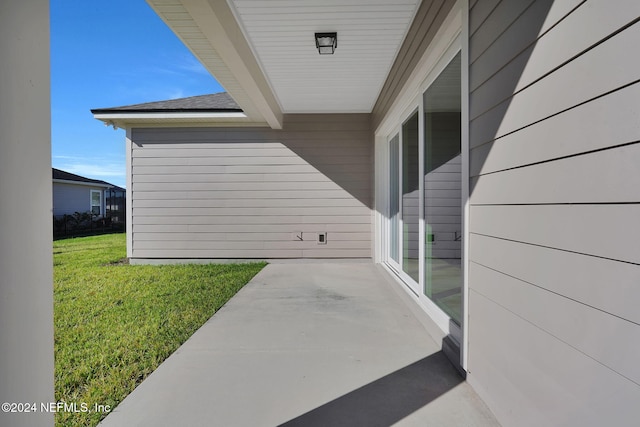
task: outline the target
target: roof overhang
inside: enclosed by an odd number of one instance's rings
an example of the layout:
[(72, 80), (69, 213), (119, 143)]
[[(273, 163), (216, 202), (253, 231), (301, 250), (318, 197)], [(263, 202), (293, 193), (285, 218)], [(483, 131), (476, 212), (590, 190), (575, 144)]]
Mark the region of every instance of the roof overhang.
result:
[(276, 99), (226, 1), (222, 0), (148, 0), (147, 2), (154, 10), (194, 54), (241, 107), (250, 122), (265, 122), (275, 130), (283, 127), (283, 115)]
[(225, 126), (229, 125), (236, 126), (268, 126), (267, 122), (261, 121), (257, 122), (252, 120), (243, 112), (183, 112), (94, 112), (94, 118), (98, 119), (108, 126), (113, 126), (116, 130), (117, 128), (140, 127), (150, 126), (157, 127), (176, 127), (187, 126), (196, 124), (200, 126)]
[[(246, 114), (250, 121), (267, 123), (273, 128), (282, 128), (284, 114), (309, 113), (369, 113), (370, 114), (422, 0), (387, 1), (383, 0), (329, 0), (320, 5), (309, 0), (282, 0), (275, 2), (267, 2), (240, 0), (146, 0), (149, 4), (233, 98)], [(314, 33), (336, 31), (341, 42), (334, 55), (319, 55), (315, 45)]]

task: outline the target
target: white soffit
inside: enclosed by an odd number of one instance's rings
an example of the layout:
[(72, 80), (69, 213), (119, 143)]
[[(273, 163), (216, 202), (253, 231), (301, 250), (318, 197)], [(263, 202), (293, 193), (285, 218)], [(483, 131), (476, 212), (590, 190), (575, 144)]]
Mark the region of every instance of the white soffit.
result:
[[(283, 113), (330, 113), (371, 112), (389, 71), (417, 10), (421, 0), (325, 0), (321, 1), (299, 0), (227, 0), (231, 7), (279, 103)], [(337, 32), (337, 48), (333, 55), (319, 55), (315, 45), (314, 32)]]

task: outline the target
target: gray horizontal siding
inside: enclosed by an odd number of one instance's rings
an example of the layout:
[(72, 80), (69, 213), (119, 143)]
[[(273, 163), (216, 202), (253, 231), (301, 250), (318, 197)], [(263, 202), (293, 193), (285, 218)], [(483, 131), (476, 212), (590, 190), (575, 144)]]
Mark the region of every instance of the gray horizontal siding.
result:
[(361, 216), (370, 214), (369, 209), (363, 206), (355, 208), (349, 207), (292, 207), (281, 204), (276, 204), (274, 199), (271, 199), (272, 202), (270, 207), (251, 208), (241, 206), (237, 207), (221, 207), (215, 208), (201, 207), (187, 201), (180, 207), (156, 207), (152, 208), (138, 207), (134, 207), (134, 217), (136, 215), (149, 217), (154, 216), (206, 216), (210, 217), (219, 216), (231, 216), (240, 214), (244, 211), (249, 212), (254, 216), (263, 217), (289, 215), (295, 215), (306, 216), (310, 215), (329, 216), (336, 216), (340, 215), (349, 216)]
[[(470, 100), (470, 131), (475, 134), (472, 147), (495, 139), (572, 108), (630, 84), (638, 80), (637, 59), (634, 55), (620, 55), (620, 52), (629, 52), (634, 50), (640, 35), (640, 24), (636, 24), (594, 47), (548, 75), (530, 76), (532, 80), (543, 78), (537, 82), (502, 100), (502, 95), (516, 91), (515, 80), (519, 73), (526, 72), (529, 62), (538, 60), (534, 50), (523, 54), (519, 67), (510, 70), (509, 76), (494, 76), (495, 83), (502, 87), (501, 94), (489, 90), (484, 93), (483, 88), (488, 82), (473, 91)], [(544, 36), (549, 36), (555, 32), (550, 31)], [(562, 96), (555, 96), (562, 92)]]
[[(138, 240), (136, 243), (137, 249), (142, 250), (148, 249), (152, 250), (157, 249), (160, 242), (162, 249), (167, 250), (175, 249), (180, 250), (260, 250), (266, 251), (315, 249), (317, 246), (315, 239), (301, 242), (293, 240), (294, 236), (290, 233), (283, 236), (279, 236), (281, 240), (273, 240), (267, 239), (264, 235), (256, 234), (253, 240), (217, 240), (212, 235), (210, 240), (189, 240), (187, 235), (185, 239), (177, 240)], [(350, 241), (336, 240), (331, 239), (333, 249), (368, 250), (370, 245), (368, 241), (362, 241), (354, 240)], [(330, 256), (325, 250), (325, 257)], [(234, 239), (234, 236), (227, 236)]]
[[(503, 425), (526, 426), (621, 426), (634, 425), (637, 419), (640, 394), (638, 386), (628, 379), (614, 372), (608, 367), (545, 331), (534, 323), (514, 313), (511, 308), (502, 306), (473, 288), (470, 293), (469, 314), (474, 322), (469, 339), (470, 355), (476, 353), (468, 379)], [(482, 350), (492, 347), (497, 350), (489, 353)], [(509, 351), (503, 351), (507, 342)]]
[(556, 2), (549, 1), (503, 2), (476, 2), (470, 10), (470, 142), (469, 343), (468, 378), (504, 425), (628, 425), (640, 417), (640, 410), (635, 403), (640, 397), (640, 319), (637, 308), (640, 289), (640, 197), (638, 192), (640, 153), (639, 95), (640, 61), (634, 53), (640, 36), (640, 4), (630, 0), (613, 4), (600, 0)]
[(491, 206), (471, 205), (470, 226), (473, 233), (563, 250), (599, 257), (640, 264), (640, 227), (632, 226), (640, 216), (640, 204), (545, 204), (541, 205), (497, 205)]
[[(273, 216), (268, 219), (268, 225), (285, 224), (370, 224), (370, 219), (359, 216), (347, 216), (335, 215), (331, 216), (305, 215), (282, 215), (278, 216)], [(184, 216), (166, 216), (138, 216), (136, 219), (136, 224), (156, 225), (169, 224), (204, 225), (208, 225), (212, 223), (211, 217), (202, 215)], [(246, 225), (262, 224), (266, 223), (265, 219), (260, 216), (254, 215), (249, 212), (244, 212), (240, 214), (231, 216), (220, 216), (216, 218), (216, 223), (235, 225), (248, 224)]]
[[(162, 166), (136, 166), (137, 173), (141, 175), (152, 174), (161, 174), (168, 175), (193, 173), (194, 174), (229, 174), (233, 175), (238, 174), (280, 174), (299, 173), (316, 174), (317, 170), (311, 164), (291, 164), (239, 165), (229, 164), (205, 166), (198, 164), (194, 165), (174, 166), (160, 165)], [(351, 170), (355, 173), (367, 173), (368, 165), (349, 165), (348, 170), (341, 164), (330, 164), (325, 166), (325, 170), (336, 173), (344, 173)], [(227, 162), (232, 163), (232, 159)]]
[[(527, 68), (515, 74), (520, 75), (515, 89), (520, 90), (532, 83), (538, 78), (554, 70), (560, 65), (591, 48), (629, 22), (629, 10), (624, 8), (611, 8), (610, 3), (601, 1), (592, 1), (575, 9), (583, 0), (556, 2), (544, 0), (532, 2), (522, 13), (504, 32), (500, 33), (497, 27), (483, 25), (487, 35), (486, 46), (470, 46), (471, 53), (470, 64), (471, 75), (470, 86), (472, 91), (495, 77), (499, 80), (509, 75), (510, 70), (521, 68), (520, 62), (527, 62)], [(500, 98), (509, 97), (511, 93), (504, 93), (505, 85), (498, 85), (493, 88)], [(499, 10), (525, 4), (521, 2), (501, 2)], [(517, 36), (522, 33), (536, 33), (540, 36), (536, 39)], [(497, 61), (502, 65), (499, 69), (493, 66)]]
[[(508, 204), (535, 203), (539, 204), (560, 203), (614, 203), (622, 200), (640, 202), (639, 186), (640, 180), (640, 169), (634, 159), (640, 158), (640, 143), (563, 158), (539, 164), (505, 170), (472, 178), (473, 200), (474, 204)], [(604, 164), (617, 166), (604, 173), (596, 173)]]
[(141, 259), (151, 259), (155, 258), (164, 259), (174, 259), (178, 258), (187, 259), (263, 259), (268, 256), (270, 258), (362, 258), (365, 251), (361, 249), (334, 249), (329, 252), (324, 249), (296, 249), (292, 250), (263, 248), (261, 249), (207, 249), (202, 250), (196, 249), (138, 249), (136, 258)]
[(254, 200), (278, 198), (301, 201), (309, 199), (321, 201), (326, 200), (346, 200), (354, 204), (354, 202), (350, 195), (339, 189), (326, 190), (308, 189), (306, 190), (271, 190), (267, 191), (253, 190), (249, 190), (240, 192), (236, 191), (193, 191), (187, 192), (183, 191), (141, 192), (138, 196), (137, 201), (141, 202), (145, 200), (168, 200), (197, 199), (203, 200), (216, 199), (237, 200), (252, 199)]
[(626, 263), (598, 257), (591, 257), (578, 253), (557, 248), (551, 250), (547, 247), (535, 244), (522, 244), (522, 242), (474, 234), (471, 238), (470, 244), (478, 249), (474, 251), (474, 263), (492, 268), (502, 273), (525, 282), (534, 284), (542, 290), (546, 290), (553, 294), (562, 295), (571, 301), (608, 313), (616, 313), (619, 318), (640, 325), (640, 312), (637, 308), (637, 303), (640, 299), (640, 269), (632, 263)]
[(469, 4), (470, 9), (469, 18), (469, 34), (472, 35), (478, 30), (493, 10), (500, 2), (500, 0), (484, 0), (482, 1), (470, 1)]
[[(136, 175), (133, 180), (148, 190), (156, 188), (160, 191), (169, 190), (173, 188), (170, 184), (175, 183), (191, 183), (192, 190), (237, 190), (239, 186), (245, 186), (244, 182), (253, 182), (257, 188), (262, 183), (277, 190), (330, 190), (342, 188), (331, 179), (314, 173), (301, 174), (297, 173), (284, 174), (280, 173), (245, 174), (233, 175), (219, 174), (183, 174), (161, 175)], [(365, 190), (370, 187), (364, 180), (368, 174), (358, 174), (341, 171), (339, 178), (343, 179), (341, 183), (349, 182), (352, 188)], [(216, 183), (218, 185), (200, 185), (203, 183), (207, 184)], [(186, 189), (182, 185), (179, 189)], [(162, 187), (156, 184), (163, 183)]]
[[(185, 157), (174, 157), (158, 158), (162, 155), (167, 155), (166, 150), (154, 150), (154, 152), (148, 153), (149, 157), (142, 157), (135, 159), (135, 166), (211, 166), (228, 165), (230, 160), (226, 157), (233, 157), (234, 166), (256, 166), (256, 155), (259, 155), (260, 163), (260, 166), (268, 165), (272, 166), (285, 165), (309, 165), (302, 159), (291, 158), (290, 151), (288, 155), (278, 153), (275, 156), (267, 151), (262, 156), (255, 150), (233, 150), (235, 153), (231, 155), (224, 152), (226, 150), (201, 150), (201, 153), (193, 152), (197, 150), (191, 150), (187, 152)], [(319, 161), (327, 162), (333, 165), (350, 165), (359, 166), (366, 165), (369, 163), (356, 153), (350, 156), (345, 154), (336, 153), (332, 155), (321, 155), (315, 154)]]
[[(222, 242), (232, 240), (237, 243), (245, 241), (252, 242), (258, 241), (263, 242), (289, 242), (298, 232), (292, 234), (288, 229), (283, 232), (276, 232), (270, 227), (268, 233), (261, 230), (251, 232), (242, 230), (234, 231), (208, 232), (167, 232), (163, 233), (153, 232), (146, 233), (139, 231), (137, 237), (138, 240), (157, 241), (199, 241)], [(335, 232), (331, 237), (332, 241), (341, 242), (348, 242), (344, 244), (351, 244), (351, 242), (369, 242), (370, 237), (368, 232), (359, 233), (347, 232)], [(307, 241), (305, 244), (316, 243)]]
[[(160, 199), (148, 199), (136, 200), (133, 204), (134, 208), (171, 209), (175, 208), (226, 209), (246, 208), (249, 209), (268, 209), (273, 207), (273, 201), (276, 197), (270, 192), (263, 197), (253, 198), (236, 198), (234, 193), (229, 195), (230, 198), (226, 198), (222, 195), (214, 199), (178, 199), (174, 200)], [(351, 198), (296, 198), (282, 197), (281, 207), (292, 208), (301, 208), (307, 211), (307, 208), (318, 208), (329, 209), (337, 207), (356, 208), (351, 210), (357, 214), (363, 214), (363, 209), (368, 209), (360, 202)], [(340, 214), (346, 214), (348, 210), (340, 210)], [(288, 211), (289, 215), (295, 213), (295, 211)], [(219, 212), (221, 215), (224, 211)]]
[[(371, 257), (371, 224), (372, 140), (368, 115), (350, 115), (305, 115), (287, 116), (284, 129), (280, 131), (261, 128), (246, 128), (134, 129), (132, 135), (133, 146), (132, 169), (133, 258), (188, 258)], [(316, 239), (319, 233), (327, 233), (327, 244), (318, 246)]]
[[(618, 348), (620, 336), (634, 343), (640, 342), (640, 329), (633, 323), (605, 312), (567, 298), (559, 298), (553, 293), (489, 268), (473, 263), (470, 268), (471, 272), (478, 280), (474, 292), (484, 296), (489, 296), (493, 303), (517, 313), (519, 317), (534, 324), (548, 335), (550, 339), (557, 339), (572, 348), (604, 364), (615, 374), (628, 379), (636, 384), (640, 383), (640, 367), (637, 363), (637, 359), (631, 357), (625, 352), (610, 351), (614, 348)], [(544, 315), (540, 315), (543, 306)], [(608, 333), (616, 330), (616, 334)]]
[[(161, 225), (154, 224), (140, 224), (136, 226), (139, 233), (147, 233), (152, 234), (167, 235), (171, 233), (237, 233), (241, 238), (241, 234), (246, 233), (250, 235), (254, 233), (264, 233), (264, 227), (259, 224), (168, 224)], [(370, 233), (370, 223), (344, 223), (326, 223), (308, 224), (302, 223), (288, 224), (273, 224), (269, 225), (269, 232), (274, 233), (289, 232), (293, 227), (297, 232), (310, 233), (315, 233), (325, 231), (330, 233), (340, 232), (331, 238), (351, 238), (353, 233)]]
[[(469, 42), (469, 47), (470, 51), (469, 60), (471, 64), (495, 42), (496, 36), (505, 34), (509, 28), (515, 27), (513, 18), (523, 14), (534, 2), (534, 0), (521, 0), (517, 1), (485, 1), (475, 10), (470, 14), (470, 32), (472, 35)], [(537, 1), (542, 4), (552, 2), (549, 0)]]
[(497, 140), (477, 147), (471, 151), (471, 177), (536, 163), (548, 161), (572, 155), (578, 152), (586, 152), (600, 150), (636, 141), (640, 132), (640, 123), (637, 110), (633, 108), (617, 108), (621, 105), (633, 105), (640, 97), (640, 85), (634, 85), (623, 90), (614, 92), (550, 118), (512, 134), (504, 136)]

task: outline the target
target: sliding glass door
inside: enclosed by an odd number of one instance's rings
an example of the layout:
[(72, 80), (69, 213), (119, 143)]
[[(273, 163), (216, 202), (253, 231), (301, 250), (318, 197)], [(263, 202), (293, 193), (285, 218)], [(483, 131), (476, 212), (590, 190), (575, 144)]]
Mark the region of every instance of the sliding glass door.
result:
[(462, 212), (461, 123), (461, 83), (460, 53), (458, 53), (423, 94), (424, 126), (424, 211), (425, 231), (424, 294), (451, 317), (456, 323), (460, 324), (461, 314), (463, 276), (462, 269)]
[(387, 240), (389, 243), (389, 256), (395, 263), (399, 263), (399, 239), (400, 217), (399, 188), (399, 178), (400, 170), (399, 165), (400, 153), (399, 136), (397, 133), (389, 143), (389, 157), (390, 161), (389, 165), (390, 177), (390, 199), (389, 208), (390, 212), (389, 217), (389, 235)]
[(417, 283), (419, 279), (419, 220), (420, 216), (419, 197), (419, 145), (418, 122), (418, 112), (415, 112), (402, 126), (402, 228), (403, 232), (402, 239), (402, 269), (407, 274)]
[(442, 71), (426, 85), (416, 101), (417, 108), (406, 115), (396, 134), (389, 141), (389, 185), (388, 262), (415, 292), (437, 306), (455, 323), (460, 324), (462, 308), (463, 264), (463, 223), (462, 184), (463, 180), (461, 144), (461, 57), (459, 52), (441, 67)]

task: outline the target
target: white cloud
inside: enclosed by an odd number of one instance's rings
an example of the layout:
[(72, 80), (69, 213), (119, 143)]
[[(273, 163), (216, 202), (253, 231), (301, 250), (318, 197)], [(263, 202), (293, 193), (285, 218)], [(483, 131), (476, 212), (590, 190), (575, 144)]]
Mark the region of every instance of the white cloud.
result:
[(74, 156), (60, 155), (54, 155), (53, 154), (52, 159), (72, 160), (85, 160), (85, 158), (81, 157)]
[[(124, 170), (120, 170), (119, 165), (109, 165), (83, 164), (80, 163), (76, 164), (68, 164), (65, 170), (72, 173), (88, 177), (106, 177), (124, 175)], [(94, 178), (99, 179), (101, 178)]]
[(103, 180), (112, 184), (124, 187), (126, 182), (125, 175), (125, 167), (124, 160), (122, 163), (114, 162), (105, 163), (103, 159), (97, 159), (68, 156), (63, 156), (57, 155), (53, 157), (53, 167), (78, 175), (93, 179)]
[(185, 94), (183, 90), (181, 89), (175, 89), (169, 96), (167, 99), (173, 99), (184, 98), (185, 96)]

